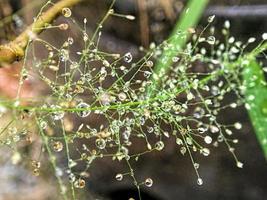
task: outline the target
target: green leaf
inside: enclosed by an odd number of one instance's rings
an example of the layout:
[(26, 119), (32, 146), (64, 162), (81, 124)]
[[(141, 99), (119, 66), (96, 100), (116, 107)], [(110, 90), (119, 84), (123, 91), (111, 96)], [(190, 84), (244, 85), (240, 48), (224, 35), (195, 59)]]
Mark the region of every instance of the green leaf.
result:
[(263, 72), (261, 67), (259, 63), (255, 59), (251, 59), (247, 67), (243, 71), (243, 75), (245, 90), (245, 94), (246, 106), (257, 137), (260, 144), (264, 152), (266, 159), (267, 157), (267, 86)]
[[(196, 26), (208, 2), (208, 0), (190, 0), (186, 7), (181, 15), (180, 19), (177, 24), (176, 24), (170, 37), (168, 37), (172, 39), (171, 40), (170, 44), (180, 48), (182, 49), (186, 43), (188, 38), (189, 38), (190, 32), (187, 30)], [(154, 70), (154, 74), (153, 77), (154, 77), (160, 74), (160, 73), (163, 74), (167, 73), (172, 63), (172, 58), (177, 55), (178, 52), (168, 48), (163, 51), (163, 52), (156, 65), (153, 70)], [(153, 79), (155, 85), (156, 87), (159, 81), (156, 79)], [(180, 36), (176, 34), (181, 33)]]

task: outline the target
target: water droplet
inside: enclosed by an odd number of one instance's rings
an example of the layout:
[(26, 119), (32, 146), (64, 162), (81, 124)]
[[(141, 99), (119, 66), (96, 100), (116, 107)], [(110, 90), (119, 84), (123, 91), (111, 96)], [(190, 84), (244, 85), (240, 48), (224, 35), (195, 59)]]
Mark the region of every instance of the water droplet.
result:
[(229, 129), (227, 129), (225, 130), (226, 134), (231, 135), (233, 134), (231, 130)]
[(69, 176), (69, 181), (73, 183), (76, 179), (75, 175), (72, 173), (70, 173)]
[(116, 180), (121, 181), (122, 181), (123, 177), (123, 175), (122, 174), (118, 174), (115, 176)]
[(210, 36), (207, 38), (207, 42), (211, 45), (214, 45), (216, 40), (214, 36)]
[(135, 16), (131, 15), (126, 15), (125, 17), (129, 20), (135, 20)]
[(69, 58), (69, 51), (65, 49), (61, 49), (60, 52), (60, 53), (59, 57), (62, 62), (67, 61)]
[(197, 169), (198, 169), (200, 165), (198, 164), (200, 163), (194, 163), (194, 168)]
[(125, 93), (123, 92), (122, 92), (118, 94), (118, 97), (120, 101), (122, 101), (126, 100), (127, 97)]
[(175, 56), (176, 57), (172, 57), (172, 62), (176, 63), (177, 62), (178, 62), (180, 58)]
[(204, 109), (200, 107), (196, 107), (196, 109), (194, 111), (193, 116), (198, 119), (202, 118), (203, 117), (205, 113)]
[(104, 139), (100, 138), (96, 139), (95, 143), (98, 148), (100, 149), (104, 149), (106, 146), (106, 141)]
[(238, 122), (237, 121), (234, 125), (235, 129), (240, 130), (242, 128), (242, 124)]
[(59, 152), (63, 150), (63, 146), (62, 142), (58, 141), (54, 141), (56, 142), (53, 142), (53, 147), (54, 151)]
[(33, 171), (33, 175), (35, 176), (39, 176), (40, 174), (40, 170), (37, 168), (36, 167)]
[(217, 126), (211, 125), (210, 124), (210, 129), (212, 133), (216, 133), (219, 132), (219, 128)]
[(131, 53), (129, 52), (125, 54), (124, 57), (124, 61), (128, 63), (130, 63), (131, 62), (133, 58)]
[(243, 163), (239, 161), (237, 161), (236, 166), (239, 168), (243, 168)]
[(161, 151), (164, 147), (164, 143), (162, 141), (158, 141), (155, 145), (156, 150)]
[(224, 27), (227, 29), (231, 28), (230, 27), (230, 21), (228, 20), (227, 19), (224, 23)]
[(205, 156), (208, 156), (210, 154), (210, 150), (206, 148), (202, 148), (204, 149), (201, 149), (201, 153)]
[(68, 18), (69, 17), (73, 14), (72, 13), (70, 9), (71, 8), (63, 8), (62, 10), (62, 14), (63, 16)]
[(152, 60), (151, 62), (150, 60), (146, 62), (146, 65), (149, 67), (153, 67), (154, 64)]
[(199, 185), (203, 185), (203, 180), (200, 178), (197, 179), (197, 184)]
[(209, 136), (205, 136), (204, 140), (206, 144), (210, 144), (212, 142), (212, 138)]
[(148, 127), (147, 129), (148, 133), (152, 133), (154, 130), (154, 128), (152, 127)]
[(186, 146), (185, 148), (184, 146), (180, 148), (180, 151), (183, 156), (186, 152)]
[(178, 145), (182, 145), (183, 143), (182, 139), (178, 138), (176, 138), (176, 142)]
[(192, 145), (193, 143), (192, 138), (188, 137), (186, 137), (186, 142), (188, 145)]
[(192, 100), (195, 96), (190, 92), (187, 94), (187, 99), (188, 101)]
[(145, 181), (145, 185), (148, 187), (152, 187), (153, 184), (153, 180), (151, 178), (147, 178)]
[(80, 189), (84, 188), (86, 184), (85, 185), (85, 180), (81, 178), (79, 178), (79, 179), (75, 181), (74, 185), (76, 188), (80, 188)]
[(248, 39), (248, 43), (252, 43), (256, 41), (256, 38), (254, 37), (252, 37)]
[(148, 78), (149, 78), (152, 73), (149, 71), (145, 71), (144, 74), (145, 77)]
[(265, 40), (267, 40), (267, 33), (263, 33), (262, 35), (262, 39)]
[(31, 163), (32, 167), (36, 168), (40, 168), (41, 166), (41, 162), (33, 160), (32, 161)]
[(83, 40), (84, 42), (88, 41), (89, 37), (87, 33), (85, 32), (83, 32)]
[(59, 120), (63, 118), (64, 117), (64, 113), (65, 112), (61, 111), (61, 107), (56, 105), (52, 105), (51, 108), (54, 110), (56, 110), (51, 114), (53, 119), (55, 120)]
[(86, 117), (92, 112), (87, 108), (91, 108), (90, 107), (87, 103), (82, 102), (77, 105), (77, 109), (82, 109), (78, 111), (77, 114), (78, 116), (82, 117)]
[(59, 25), (59, 29), (64, 31), (68, 29), (69, 27), (69, 25), (65, 23), (63, 23)]
[(74, 43), (74, 39), (72, 37), (68, 37), (68, 44), (71, 45)]
[(215, 15), (210, 16), (208, 18), (208, 22), (211, 23), (214, 21)]

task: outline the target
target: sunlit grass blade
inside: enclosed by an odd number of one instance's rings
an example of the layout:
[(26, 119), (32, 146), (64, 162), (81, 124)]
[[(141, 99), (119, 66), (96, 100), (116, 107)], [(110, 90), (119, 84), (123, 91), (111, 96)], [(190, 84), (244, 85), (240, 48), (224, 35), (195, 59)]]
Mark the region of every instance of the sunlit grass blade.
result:
[(246, 106), (257, 137), (267, 159), (267, 86), (263, 72), (260, 65), (260, 64), (259, 65), (255, 59), (254, 59), (250, 61), (248, 66), (244, 69), (243, 74), (244, 82), (246, 90), (245, 91)]
[[(181, 15), (180, 19), (175, 26), (170, 37), (172, 39), (170, 44), (180, 48), (182, 49), (186, 43), (191, 33), (187, 30), (196, 26), (208, 2), (208, 0), (190, 0), (187, 6), (183, 11)], [(169, 69), (172, 63), (172, 58), (177, 55), (177, 51), (172, 50), (174, 49), (170, 49), (166, 48), (163, 52), (156, 65), (153, 70), (154, 70), (154, 76), (153, 74), (155, 85), (158, 85), (157, 80), (155, 77), (161, 73), (163, 75), (168, 72)], [(179, 35), (176, 34), (181, 33), (182, 35), (183, 36)]]

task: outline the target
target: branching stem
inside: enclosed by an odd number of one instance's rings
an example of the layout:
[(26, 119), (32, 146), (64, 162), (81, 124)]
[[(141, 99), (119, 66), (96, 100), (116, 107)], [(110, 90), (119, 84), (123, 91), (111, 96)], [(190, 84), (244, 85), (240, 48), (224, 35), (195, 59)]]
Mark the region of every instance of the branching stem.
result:
[(47, 24), (51, 23), (61, 12), (64, 7), (71, 7), (82, 1), (83, 0), (61, 0), (39, 16), (31, 25), (27, 27), (25, 31), (23, 32), (16, 38), (12, 41), (6, 44), (2, 45), (0, 45), (0, 64), (7, 63), (13, 63), (14, 61), (18, 61), (22, 59), (23, 58), (25, 53), (25, 49), (31, 37), (35, 35), (36, 34), (40, 34)]

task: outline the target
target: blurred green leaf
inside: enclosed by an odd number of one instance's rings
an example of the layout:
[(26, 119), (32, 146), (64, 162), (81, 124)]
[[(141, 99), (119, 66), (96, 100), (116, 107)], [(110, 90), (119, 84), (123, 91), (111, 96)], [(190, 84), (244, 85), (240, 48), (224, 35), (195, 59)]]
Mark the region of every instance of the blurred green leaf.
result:
[(259, 63), (255, 60), (256, 59), (252, 57), (247, 67), (243, 71), (243, 75), (245, 90), (245, 94), (246, 106), (257, 137), (267, 159), (267, 87), (265, 79), (262, 68)]

